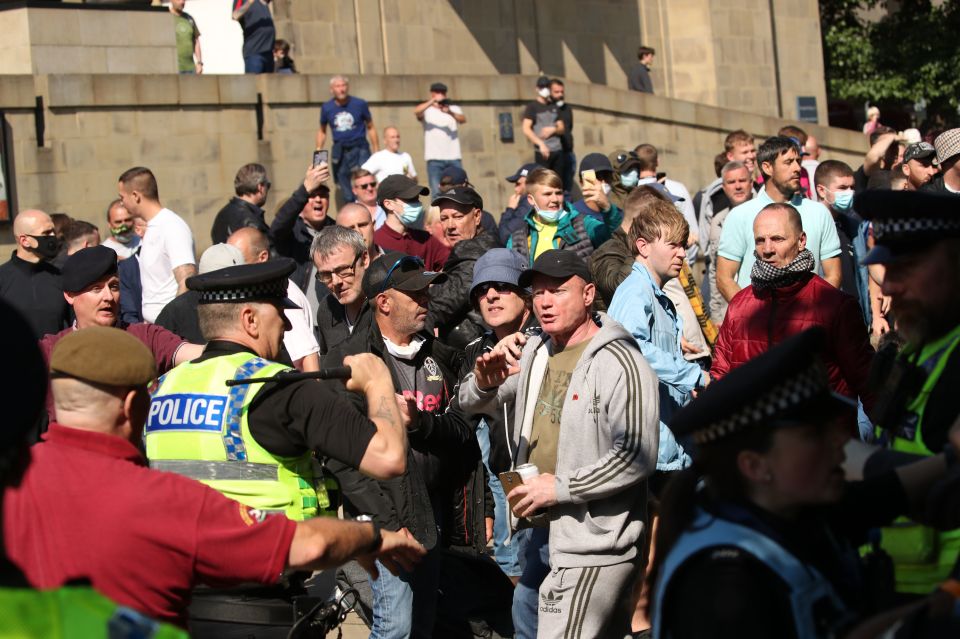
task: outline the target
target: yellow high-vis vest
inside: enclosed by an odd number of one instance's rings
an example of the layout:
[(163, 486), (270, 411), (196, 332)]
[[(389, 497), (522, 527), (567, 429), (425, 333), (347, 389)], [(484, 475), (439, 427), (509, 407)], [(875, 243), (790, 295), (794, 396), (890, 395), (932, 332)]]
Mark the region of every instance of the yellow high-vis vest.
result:
[(212, 358), (198, 363), (190, 362), (179, 365), (158, 380), (158, 387), (152, 396), (145, 432), (146, 454), (152, 468), (173, 472), (199, 480), (234, 500), (265, 513), (283, 513), (290, 519), (301, 520), (328, 513), (330, 504), (324, 484), (315, 477), (311, 451), (296, 457), (281, 457), (273, 455), (258, 444), (249, 431), (248, 414), (253, 399), (262, 388), (262, 384), (226, 386), (225, 380), (272, 376), (291, 369), (283, 365), (265, 360), (249, 353), (238, 353)]

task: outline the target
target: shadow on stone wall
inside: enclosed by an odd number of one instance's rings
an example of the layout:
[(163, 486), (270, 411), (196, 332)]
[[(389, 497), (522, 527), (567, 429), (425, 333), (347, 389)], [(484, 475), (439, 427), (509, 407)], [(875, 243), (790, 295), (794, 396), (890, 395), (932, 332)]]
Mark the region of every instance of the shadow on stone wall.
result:
[[(541, 71), (548, 75), (567, 77), (599, 84), (609, 84), (608, 61), (612, 58), (625, 75), (636, 62), (636, 49), (640, 42), (640, 16), (638, 0), (617, 0), (613, 2), (589, 2), (570, 0), (532, 0), (528, 2), (516, 2), (512, 0), (489, 0), (485, 2), (470, 0), (446, 0), (501, 74), (533, 74)], [(571, 69), (566, 56), (570, 56), (577, 69)]]

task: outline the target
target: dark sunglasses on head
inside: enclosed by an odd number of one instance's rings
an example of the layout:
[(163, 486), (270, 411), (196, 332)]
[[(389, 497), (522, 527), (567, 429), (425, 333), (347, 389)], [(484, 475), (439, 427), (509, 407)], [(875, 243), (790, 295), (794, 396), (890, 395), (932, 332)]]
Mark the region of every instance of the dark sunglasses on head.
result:
[(615, 159), (617, 164), (621, 164), (625, 162), (629, 159), (639, 159), (635, 152), (631, 151), (626, 153), (619, 153)]
[(379, 289), (378, 294), (383, 293), (389, 288), (391, 278), (395, 270), (405, 264), (412, 264), (416, 266), (423, 267), (425, 266), (424, 262), (419, 256), (405, 256), (398, 259), (390, 268), (387, 272), (385, 277)]

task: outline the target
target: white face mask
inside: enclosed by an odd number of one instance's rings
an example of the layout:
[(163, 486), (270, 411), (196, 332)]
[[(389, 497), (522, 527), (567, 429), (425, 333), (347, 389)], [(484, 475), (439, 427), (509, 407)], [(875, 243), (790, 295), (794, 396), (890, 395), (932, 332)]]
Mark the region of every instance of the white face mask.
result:
[(564, 105), (565, 101), (562, 98), (555, 101), (556, 106), (561, 107)]
[(398, 359), (406, 360), (408, 361), (414, 359), (417, 355), (424, 341), (423, 337), (416, 336), (411, 339), (410, 345), (405, 346), (397, 345), (390, 341), (387, 337), (383, 337), (385, 345), (389, 353)]
[(541, 97), (545, 98), (549, 98), (550, 96), (550, 89), (547, 87), (542, 88), (538, 89), (538, 93)]
[(612, 186), (609, 184), (605, 182), (601, 182), (601, 187), (604, 194), (604, 195), (608, 195), (610, 194), (612, 190)]

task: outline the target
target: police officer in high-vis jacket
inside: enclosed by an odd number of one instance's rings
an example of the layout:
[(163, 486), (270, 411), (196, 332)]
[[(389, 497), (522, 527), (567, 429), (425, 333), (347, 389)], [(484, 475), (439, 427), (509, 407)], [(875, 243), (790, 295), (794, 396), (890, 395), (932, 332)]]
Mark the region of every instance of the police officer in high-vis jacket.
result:
[(202, 356), (161, 377), (152, 398), (145, 434), (147, 456), (153, 468), (175, 472), (200, 480), (236, 500), (269, 513), (284, 513), (291, 519), (306, 520), (329, 506), (323, 485), (313, 474), (312, 456), (333, 457), (379, 479), (397, 476), (404, 468), (406, 438), (386, 369), (379, 359), (364, 354), (343, 363), (354, 370), (347, 388), (366, 394), (371, 414), (365, 417), (335, 395), (332, 383), (308, 379), (294, 382), (226, 386), (226, 381), (272, 376), (292, 370), (271, 360), (279, 354), (284, 331), (290, 328), (283, 310), (298, 307), (286, 297), (287, 279), (296, 266), (287, 258), (265, 263), (233, 266), (190, 278), (187, 287), (200, 293), (198, 312), (201, 329), (208, 344)]
[[(879, 353), (875, 377), (883, 386), (877, 394), (882, 399), (872, 415), (878, 439), (893, 450), (927, 456), (943, 451), (948, 442), (948, 431), (960, 414), (960, 230), (960, 197), (920, 192), (867, 191), (856, 198), (855, 209), (871, 223), (875, 245), (863, 263), (884, 265), (882, 292), (891, 298), (891, 311), (897, 330), (906, 342), (899, 355)], [(881, 545), (894, 558), (898, 592), (922, 594), (928, 592), (949, 573), (960, 552), (960, 530), (941, 532), (904, 520), (882, 531)]]
[[(379, 480), (400, 476), (405, 470), (407, 447), (406, 429), (399, 412), (389, 373), (381, 360), (367, 353), (344, 359), (352, 374), (345, 384), (348, 390), (365, 394), (369, 414), (363, 415), (335, 394), (333, 385), (342, 382), (307, 379), (290, 382), (227, 385), (227, 381), (269, 377), (295, 371), (272, 360), (279, 354), (284, 333), (291, 326), (283, 311), (297, 306), (286, 297), (288, 277), (295, 269), (294, 261), (284, 258), (264, 263), (233, 266), (187, 279), (187, 287), (200, 293), (198, 311), (200, 328), (208, 344), (202, 356), (160, 377), (153, 393), (145, 430), (146, 453), (152, 468), (178, 473), (202, 481), (231, 498), (263, 513), (301, 520), (323, 514), (335, 514), (315, 459), (333, 458)], [(237, 597), (197, 592), (191, 610), (194, 631), (200, 618), (210, 622), (200, 635), (215, 636), (225, 631), (216, 625), (236, 619)], [(241, 617), (255, 623), (267, 624), (290, 617), (289, 608), (277, 615), (268, 603), (253, 605), (246, 593), (238, 598), (247, 611)], [(283, 600), (287, 593), (277, 593), (277, 599)]]
[(870, 473), (865, 481), (845, 481), (845, 446), (849, 437), (843, 421), (857, 408), (848, 400), (832, 393), (820, 354), (828, 337), (822, 328), (814, 328), (789, 338), (709, 387), (676, 415), (670, 426), (674, 433), (693, 447), (693, 466), (677, 474), (664, 493), (656, 544), (658, 551), (651, 575), (653, 597), (651, 607), (654, 636), (672, 638), (718, 636), (769, 637), (817, 637), (842, 636), (870, 613), (870, 579), (864, 578), (857, 546), (865, 542), (870, 527), (883, 525), (921, 502), (928, 487), (945, 476), (949, 464), (943, 453), (891, 470)]

